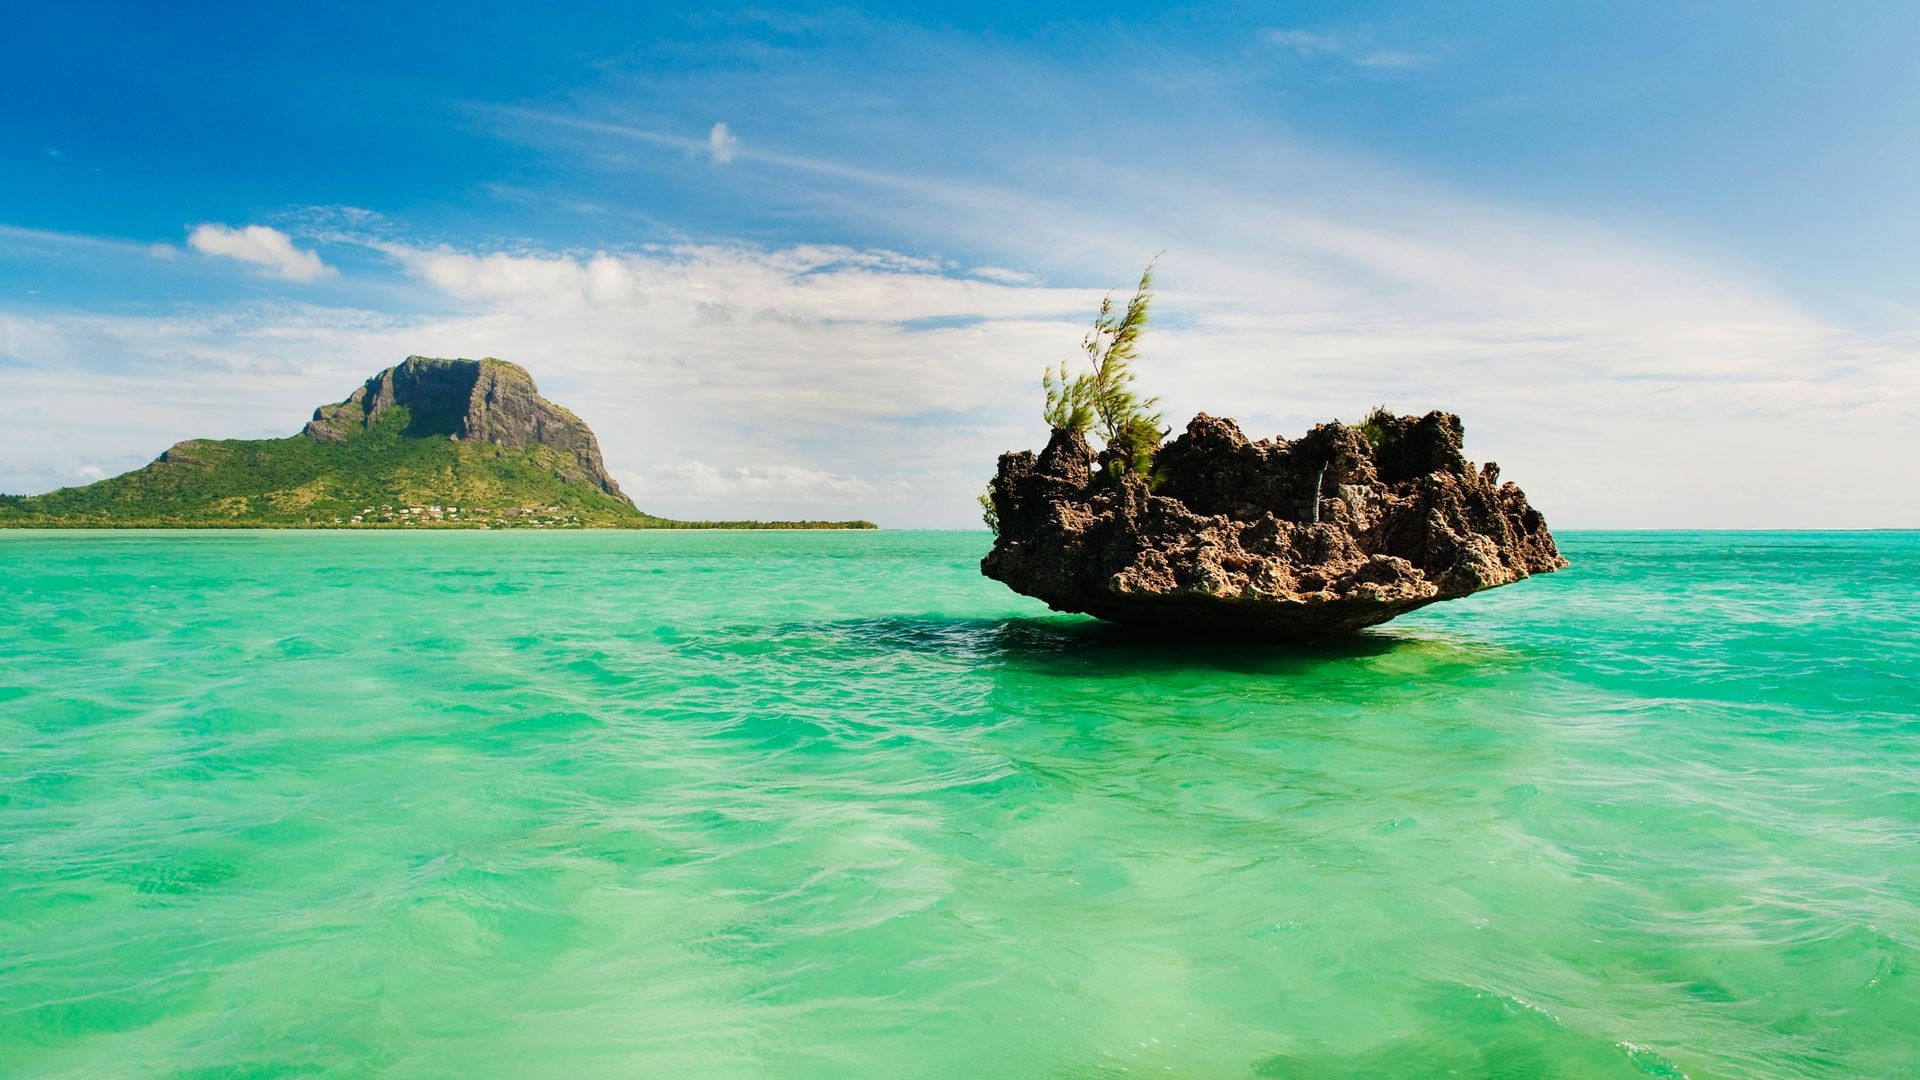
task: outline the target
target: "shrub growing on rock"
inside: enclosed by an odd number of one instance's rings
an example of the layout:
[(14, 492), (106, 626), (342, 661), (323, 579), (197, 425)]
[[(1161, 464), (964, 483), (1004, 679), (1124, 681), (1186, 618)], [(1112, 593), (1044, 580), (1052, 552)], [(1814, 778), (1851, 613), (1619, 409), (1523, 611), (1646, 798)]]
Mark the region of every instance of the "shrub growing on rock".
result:
[(1092, 328), (1081, 343), (1089, 367), (1075, 375), (1067, 361), (1043, 374), (1045, 401), (1043, 416), (1050, 426), (1083, 435), (1091, 432), (1101, 439), (1108, 453), (1109, 467), (1148, 475), (1153, 455), (1166, 433), (1160, 413), (1154, 410), (1159, 398), (1141, 396), (1134, 388), (1133, 360), (1137, 359), (1139, 340), (1148, 323), (1152, 296), (1152, 263), (1142, 273), (1134, 295), (1119, 314), (1115, 312), (1112, 293), (1104, 297)]

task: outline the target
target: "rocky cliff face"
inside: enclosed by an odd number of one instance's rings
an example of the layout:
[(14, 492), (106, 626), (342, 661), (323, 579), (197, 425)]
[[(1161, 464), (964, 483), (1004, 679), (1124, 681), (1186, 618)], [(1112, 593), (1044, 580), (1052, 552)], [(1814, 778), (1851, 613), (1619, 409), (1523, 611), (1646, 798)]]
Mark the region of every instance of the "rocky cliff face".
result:
[(587, 425), (573, 414), (540, 396), (530, 374), (517, 365), (494, 359), (446, 359), (413, 356), (373, 377), (343, 402), (318, 408), (302, 434), (321, 441), (338, 442), (367, 429), (384, 413), (400, 405), (408, 410), (407, 436), (438, 436), (493, 443), (516, 448), (540, 444), (570, 456), (578, 471), (561, 478), (575, 482), (588, 482), (610, 496), (629, 502), (605, 469), (597, 441)]
[(1462, 453), (1462, 422), (1451, 414), (1433, 412), (1421, 417), (1376, 417), (1364, 430), (1335, 422), (1318, 426), (1299, 440), (1249, 441), (1232, 421), (1202, 414), (1156, 456), (1156, 482), (1104, 467), (1080, 435), (1058, 428), (1039, 457), (1028, 451), (1002, 455), (991, 493), (999, 534), (981, 569), (985, 574), (1058, 609), (1173, 633), (1303, 640), (1346, 634), (1440, 600), (1456, 598), (1566, 566), (1542, 517), (1513, 483), (1500, 484), (1493, 462), (1476, 471)]

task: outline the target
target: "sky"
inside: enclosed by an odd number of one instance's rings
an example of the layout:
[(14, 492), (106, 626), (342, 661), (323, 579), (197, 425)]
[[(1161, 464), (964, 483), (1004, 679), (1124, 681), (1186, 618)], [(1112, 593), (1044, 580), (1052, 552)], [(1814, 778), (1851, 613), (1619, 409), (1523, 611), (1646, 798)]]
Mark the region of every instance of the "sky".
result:
[(643, 510), (676, 517), (864, 517), (897, 527), (978, 528), (976, 499), (1001, 451), (1042, 445), (1040, 371), (1072, 355), (1104, 292), (1126, 289), (1156, 255), (1159, 290), (1137, 373), (1176, 433), (1196, 411), (1233, 416), (1256, 439), (1386, 407), (1461, 414), (1472, 459), (1497, 460), (1557, 528), (1920, 527), (1920, 64), (1920, 22), (1903, 3), (1604, 3), (993, 4), (719, 8), (618, 4), (512, 5), (470, 0), (457, 5), (11, 4), (0, 44), (0, 492), (38, 493), (138, 468), (179, 439), (280, 437), (405, 355), (494, 356), (517, 362), (598, 433), (609, 468)]

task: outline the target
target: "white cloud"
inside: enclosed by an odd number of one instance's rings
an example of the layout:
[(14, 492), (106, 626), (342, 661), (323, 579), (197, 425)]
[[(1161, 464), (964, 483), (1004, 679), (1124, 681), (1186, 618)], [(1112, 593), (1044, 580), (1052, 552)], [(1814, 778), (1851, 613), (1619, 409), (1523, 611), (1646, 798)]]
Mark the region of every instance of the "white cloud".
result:
[(640, 281), (629, 264), (604, 253), (581, 259), (566, 255), (489, 253), (479, 254), (461, 253), (445, 247), (427, 250), (382, 243), (378, 248), (396, 259), (412, 274), (451, 297), (462, 300), (518, 308), (540, 308), (558, 305), (570, 310), (586, 307), (619, 306), (641, 302)]
[(287, 234), (267, 226), (249, 225), (238, 229), (215, 223), (197, 225), (189, 234), (188, 245), (202, 254), (233, 259), (258, 266), (285, 280), (307, 282), (334, 275), (336, 271), (322, 261), (316, 253), (299, 249)]
[(865, 497), (877, 494), (875, 486), (861, 478), (793, 465), (747, 465), (721, 467), (696, 460), (657, 464), (639, 472), (624, 473), (622, 479), (630, 493), (708, 500), (764, 499), (770, 497), (805, 500), (820, 497)]
[(725, 122), (716, 122), (711, 129), (708, 138), (708, 150), (714, 162), (718, 164), (726, 164), (731, 162), (739, 145), (739, 140), (730, 130)]
[(1397, 69), (1415, 67), (1425, 62), (1425, 56), (1411, 51), (1395, 49), (1381, 49), (1365, 52), (1355, 57), (1353, 61), (1358, 66), (1381, 69)]
[(526, 313), (658, 307), (647, 319), (661, 325), (683, 319), (731, 326), (742, 321), (797, 325), (891, 324), (952, 316), (1003, 317), (1053, 315), (1085, 304), (1091, 290), (1039, 290), (1028, 287), (1033, 279), (1006, 270), (1004, 280), (973, 281), (944, 276), (940, 262), (884, 250), (863, 250), (831, 245), (799, 245), (775, 250), (724, 244), (657, 246), (635, 252), (549, 253), (461, 252), (448, 247), (424, 249), (384, 243), (376, 246), (415, 276), (454, 299)]
[(1040, 279), (1035, 275), (1011, 269), (992, 266), (976, 266), (967, 271), (971, 276), (1008, 284), (1024, 285), (1037, 284)]

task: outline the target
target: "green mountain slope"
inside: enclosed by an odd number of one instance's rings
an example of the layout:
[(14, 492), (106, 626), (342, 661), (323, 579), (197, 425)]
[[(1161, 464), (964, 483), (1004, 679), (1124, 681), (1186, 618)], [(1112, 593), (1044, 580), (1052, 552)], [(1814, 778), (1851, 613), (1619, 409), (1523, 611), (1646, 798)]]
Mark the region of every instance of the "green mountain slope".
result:
[[(146, 467), (92, 484), (36, 496), (0, 496), (0, 527), (190, 527), (507, 528), (866, 527), (866, 522), (678, 522), (642, 513), (631, 504), (599, 466), (597, 445), (579, 419), (538, 397), (523, 370), (500, 362), (410, 360), (383, 373), (345, 402), (316, 410), (316, 422), (300, 435), (268, 440), (191, 440), (177, 444)], [(541, 410), (522, 440), (501, 432), (497, 413), (515, 408)], [(463, 417), (459, 397), (470, 394), (475, 406)]]
[(301, 435), (271, 440), (193, 440), (179, 444), (144, 468), (90, 485), (20, 500), (13, 509), (25, 515), (56, 518), (67, 524), (159, 525), (248, 524), (294, 525), (352, 523), (352, 518), (400, 513), (410, 507), (448, 506), (495, 511), (539, 509), (545, 517), (576, 518), (584, 524), (617, 525), (647, 518), (632, 506), (585, 484), (567, 482), (559, 474), (570, 461), (544, 445), (515, 448), (436, 437), (407, 438), (408, 410), (404, 406), (385, 413), (371, 430), (328, 444)]

